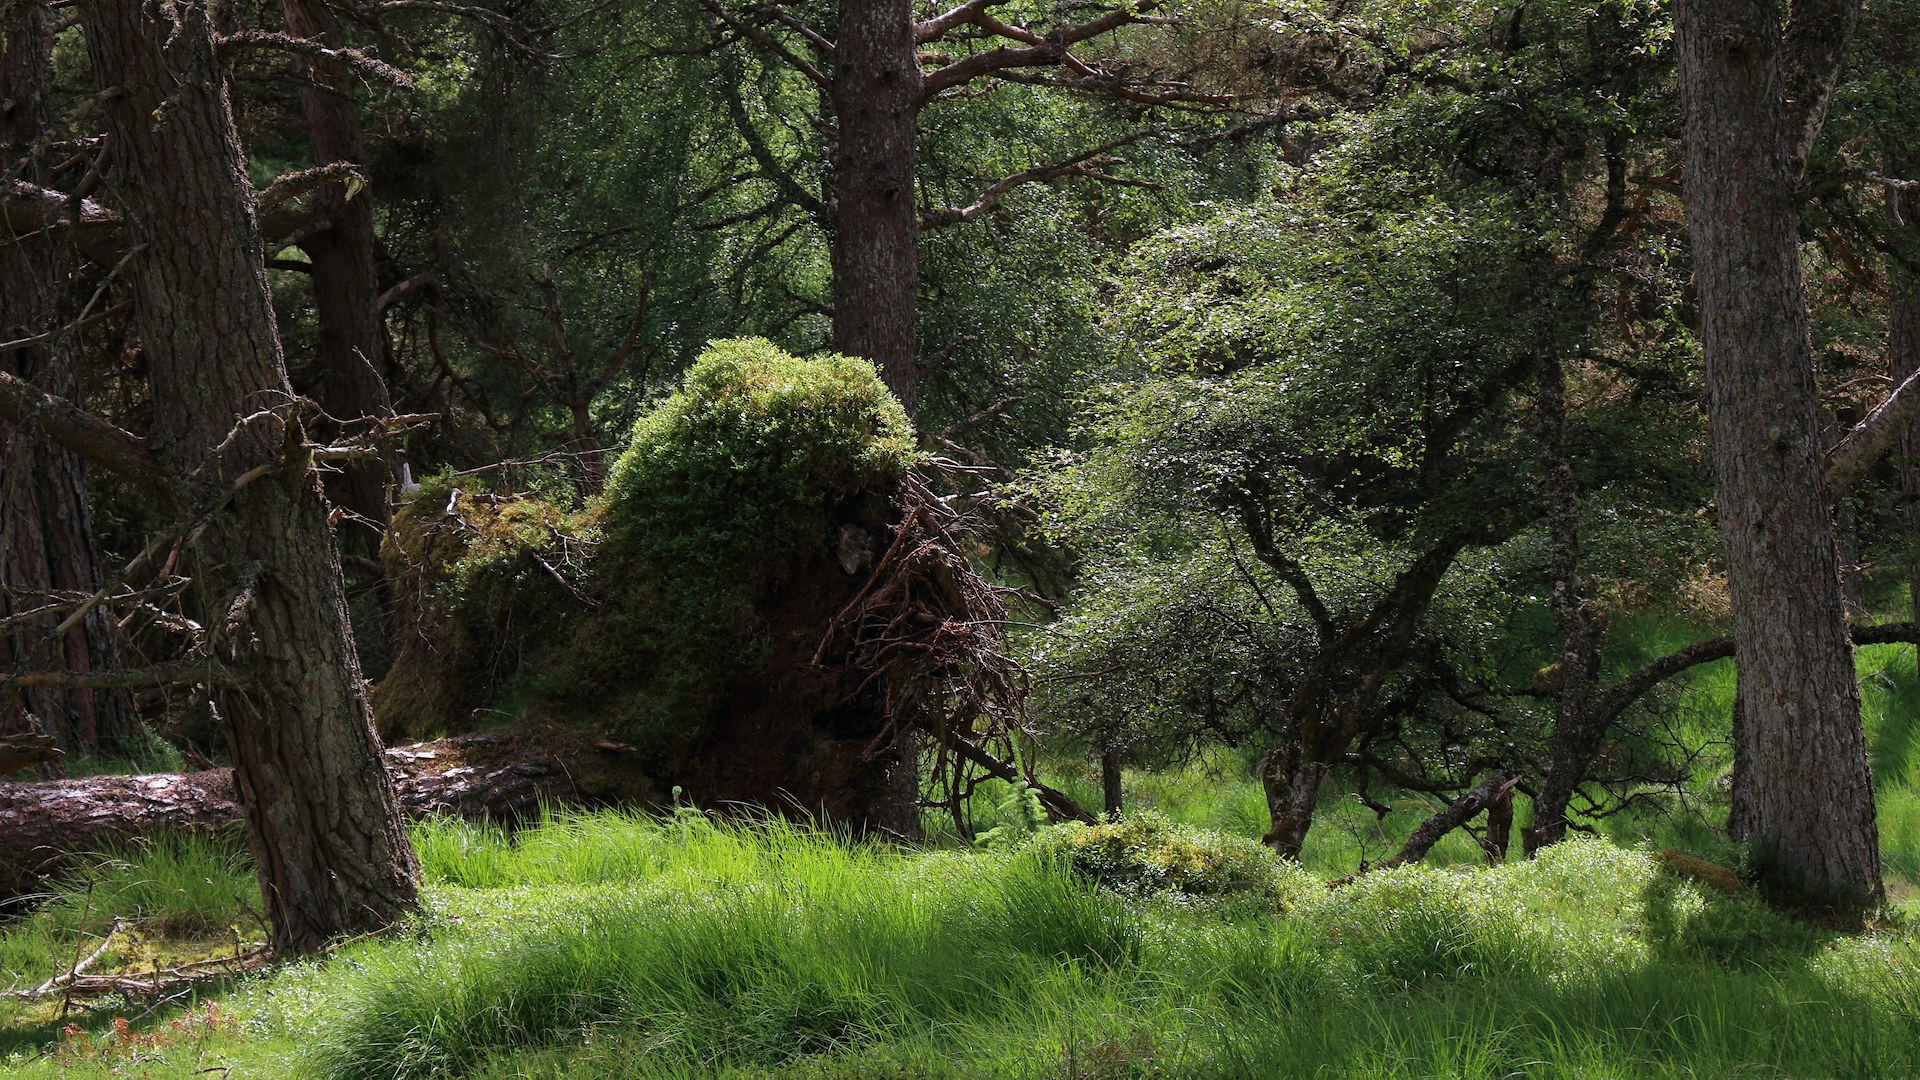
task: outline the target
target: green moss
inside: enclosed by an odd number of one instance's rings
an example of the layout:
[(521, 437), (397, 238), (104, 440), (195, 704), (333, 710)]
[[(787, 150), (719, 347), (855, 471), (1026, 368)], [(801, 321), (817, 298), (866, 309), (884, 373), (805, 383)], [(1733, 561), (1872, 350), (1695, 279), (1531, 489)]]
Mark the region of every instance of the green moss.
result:
[(868, 362), (836, 355), (801, 360), (759, 339), (714, 342), (689, 370), (682, 388), (638, 421), (630, 447), (614, 462), (603, 499), (607, 548), (597, 576), (608, 584), (627, 584), (639, 577), (669, 583), (683, 607), (751, 597), (781, 576), (784, 557), (824, 547), (832, 520), (864, 493), (888, 491), (913, 462), (912, 431), (903, 410)]
[[(737, 691), (767, 647), (766, 601), (804, 565), (831, 557), (834, 530), (848, 522), (875, 523), (914, 456), (912, 426), (869, 362), (836, 355), (799, 359), (759, 339), (714, 342), (686, 374), (681, 388), (640, 418), (629, 447), (614, 461), (604, 493), (578, 512), (532, 497), (501, 499), (461, 492), (449, 478), (431, 479), (393, 522), (387, 557), (406, 568), (404, 601), (425, 599), (417, 622), (428, 635), (400, 658), (376, 701), (384, 731), (424, 736), (457, 724), (476, 710), (535, 710), (600, 724), (640, 747), (642, 767), (666, 769), (700, 732), (725, 694)], [(398, 721), (402, 714), (435, 716), (433, 724)]]
[(646, 691), (625, 701), (616, 726), (667, 751), (691, 738), (719, 695), (745, 675), (763, 651), (766, 635), (755, 608), (805, 561), (828, 556), (835, 524), (872, 515), (913, 461), (912, 429), (902, 409), (868, 362), (836, 355), (801, 360), (761, 340), (729, 340), (712, 344), (687, 373), (682, 387), (637, 422), (631, 446), (614, 462), (599, 508), (604, 541), (596, 557), (591, 589), (610, 602), (574, 642), (573, 656), (557, 676), (575, 687), (630, 683), (634, 672), (645, 672)]

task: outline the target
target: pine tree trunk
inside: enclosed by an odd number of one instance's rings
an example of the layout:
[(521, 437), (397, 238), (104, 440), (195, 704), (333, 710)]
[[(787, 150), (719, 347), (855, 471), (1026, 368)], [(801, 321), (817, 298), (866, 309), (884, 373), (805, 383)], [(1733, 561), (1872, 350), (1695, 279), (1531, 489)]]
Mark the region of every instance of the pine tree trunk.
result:
[(831, 97), (838, 135), (831, 151), (835, 224), (832, 257), (835, 350), (875, 361), (886, 383), (913, 416), (917, 404), (918, 372), (915, 361), (918, 224), (915, 190), (915, 145), (922, 74), (915, 49), (913, 7), (909, 0), (842, 0)]
[(1783, 91), (1781, 11), (1766, 0), (1680, 0), (1674, 10), (1685, 133), (1684, 197), (1693, 250), (1721, 529), (1725, 545), (1747, 746), (1735, 782), (1747, 803), (1748, 833), (1768, 888), (1777, 896), (1819, 906), (1853, 907), (1883, 896), (1872, 793), (1820, 452), (1816, 390), (1798, 245), (1796, 134), (1790, 134)]
[(216, 689), (213, 702), (229, 727), (236, 786), (259, 872), (275, 950), (283, 954), (311, 953), (339, 935), (382, 928), (416, 903), (414, 858), (379, 751), (347, 622), (338, 553), (317, 479), (300, 457), (298, 424), (257, 415), (264, 409), (289, 414), (291, 394), (276, 332), (251, 194), (204, 7), (191, 1), (163, 6), (150, 0), (85, 0), (80, 7), (92, 67), (115, 93), (105, 108), (113, 178), (132, 242), (144, 248), (134, 268), (134, 318), (151, 370), (155, 453), (174, 475), (193, 480), (184, 494), (188, 505), (203, 506), (233, 490), (202, 528), (189, 570), (216, 657), (236, 674), (238, 689)]
[[(309, 393), (333, 416), (344, 421), (390, 413), (383, 327), (379, 311), (372, 195), (363, 189), (349, 199), (345, 184), (325, 184), (314, 194), (314, 210), (332, 225), (300, 242), (311, 263), (319, 338), (316, 370)], [(366, 160), (354, 90), (358, 82), (344, 62), (324, 57), (299, 57), (295, 67), (305, 78), (299, 94), (317, 167), (340, 163), (364, 165)], [(338, 483), (329, 486), (338, 503), (365, 520), (342, 533), (365, 556), (375, 557), (388, 515), (388, 487), (393, 465), (384, 458), (345, 465)], [(335, 48), (343, 47), (338, 21), (323, 0), (282, 0), (281, 8), (288, 33)]]
[[(79, 460), (72, 452), (27, 436), (11, 425), (0, 421), (0, 618), (47, 604), (53, 592), (92, 593), (102, 580), (93, 539), (90, 502)], [(14, 156), (34, 154), (47, 125), (47, 90), (54, 34), (51, 14), (37, 2), (8, 17), (0, 31), (0, 163), (9, 174), (39, 180), (39, 161), (31, 159), (16, 173)], [(125, 690), (8, 689), (0, 703), (0, 732), (25, 731), (31, 717), (69, 753), (96, 751), (125, 739), (136, 722)], [(71, 249), (63, 240), (42, 236), (0, 242), (0, 340), (20, 340), (46, 333), (59, 325), (62, 285), (68, 274)], [(53, 615), (0, 639), (0, 672), (54, 670), (84, 672), (114, 667), (114, 640), (105, 610), (96, 610), (56, 641), (44, 637), (61, 618)], [(0, 368), (58, 396), (77, 397), (77, 362), (70, 344), (57, 338), (0, 353)]]
[[(1897, 220), (1905, 223), (1902, 249), (1908, 264), (1892, 259), (1888, 268), (1889, 290), (1888, 314), (1890, 377), (1896, 387), (1920, 368), (1920, 275), (1908, 267), (1920, 264), (1920, 199), (1908, 192), (1896, 190), (1888, 194), (1889, 206)], [(1901, 434), (1898, 462), (1904, 512), (1909, 601), (1915, 618), (1920, 620), (1920, 425), (1911, 425)], [(1911, 170), (1920, 166), (1920, 156), (1899, 163), (1900, 169)], [(1894, 175), (1911, 175), (1910, 171), (1897, 171)]]

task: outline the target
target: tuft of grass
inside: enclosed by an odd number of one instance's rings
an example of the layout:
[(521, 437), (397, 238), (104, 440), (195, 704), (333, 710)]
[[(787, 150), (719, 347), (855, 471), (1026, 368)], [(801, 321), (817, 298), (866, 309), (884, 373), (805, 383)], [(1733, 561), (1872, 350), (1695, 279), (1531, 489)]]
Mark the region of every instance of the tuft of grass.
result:
[(37, 982), (69, 965), (105, 935), (115, 919), (126, 921), (148, 939), (232, 939), (236, 926), (249, 935), (257, 931), (258, 887), (237, 833), (214, 834), (172, 834), (106, 851), (85, 873), (55, 882), (37, 908), (7, 926), (0, 936), (0, 986)]

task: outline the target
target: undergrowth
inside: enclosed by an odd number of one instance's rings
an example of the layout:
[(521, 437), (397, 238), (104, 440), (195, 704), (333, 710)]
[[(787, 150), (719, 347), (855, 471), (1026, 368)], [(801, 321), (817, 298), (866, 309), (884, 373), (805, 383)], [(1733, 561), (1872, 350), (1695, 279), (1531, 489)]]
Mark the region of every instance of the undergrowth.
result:
[(690, 810), (664, 819), (609, 813), (558, 816), (517, 836), (446, 820), (416, 826), (429, 907), (403, 934), (348, 944), (327, 961), (284, 968), (245, 987), (115, 1026), (139, 1004), (121, 1001), (11, 1044), (22, 1075), (102, 1074), (366, 1077), (939, 1076), (1492, 1076), (1909, 1075), (1920, 1069), (1920, 942), (1901, 930), (1846, 938), (1790, 921), (1745, 895), (1723, 896), (1663, 871), (1647, 849), (1582, 838), (1501, 868), (1413, 867), (1365, 875), (1339, 890), (1251, 844), (1146, 814), (1116, 827), (1047, 829), (1013, 846), (909, 853), (778, 822), (718, 824)]

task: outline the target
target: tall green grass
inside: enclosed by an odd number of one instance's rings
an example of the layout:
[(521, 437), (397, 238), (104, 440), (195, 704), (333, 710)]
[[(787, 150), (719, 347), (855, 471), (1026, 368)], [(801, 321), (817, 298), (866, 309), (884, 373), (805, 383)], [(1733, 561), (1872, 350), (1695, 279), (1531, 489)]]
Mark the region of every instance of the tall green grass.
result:
[[(1280, 892), (1210, 900), (1177, 894), (1122, 900), (1079, 877), (1039, 845), (1008, 851), (903, 855), (781, 825), (721, 826), (605, 817), (554, 820), (516, 845), (464, 826), (442, 825), (422, 850), (487, 849), (488, 888), (444, 890), (420, 940), (359, 950), (350, 962), (306, 974), (302, 991), (267, 1001), (271, 1025), (302, 1032), (303, 1070), (328, 1077), (813, 1075), (888, 1076), (1721, 1075), (1761, 1067), (1792, 1075), (1898, 1076), (1919, 1070), (1920, 957), (1908, 937), (1839, 939), (1777, 916), (1749, 898), (1722, 898), (1658, 871), (1648, 855), (1598, 841), (1574, 841), (1533, 862), (1472, 871), (1422, 867), (1375, 874), (1333, 891), (1305, 872), (1280, 868)], [(586, 834), (613, 845), (604, 860), (557, 855)], [(607, 868), (637, 868), (624, 885)]]
[[(1003, 828), (992, 847), (967, 847), (949, 834), (926, 850), (877, 846), (778, 822), (716, 823), (691, 810), (661, 817), (615, 812), (557, 815), (519, 833), (443, 820), (416, 825), (428, 909), (400, 934), (348, 944), (326, 962), (288, 966), (220, 999), (245, 1024), (171, 1047), (114, 1041), (113, 1015), (140, 1015), (144, 1003), (111, 1001), (67, 1018), (0, 1005), (0, 1060), (27, 1075), (284, 1076), (664, 1077), (668, 1076), (937, 1077), (1920, 1076), (1920, 939), (1906, 930), (1843, 938), (1778, 916), (1748, 897), (1721, 897), (1658, 869), (1651, 846), (1714, 849), (1733, 675), (1725, 664), (1698, 668), (1659, 704), (1665, 733), (1698, 750), (1687, 806), (1670, 802), (1601, 821), (1605, 835), (1490, 869), (1469, 837), (1452, 836), (1423, 864), (1328, 889), (1324, 879), (1391, 852), (1434, 805), (1423, 797), (1375, 791), (1393, 805), (1384, 821), (1349, 794), (1330, 787), (1300, 869), (1244, 841), (1266, 829), (1264, 801), (1245, 756), (1222, 752), (1175, 769), (1126, 776), (1133, 821), (1111, 842), (1065, 828), (1022, 840), (1021, 810), (1004, 785), (983, 785), (974, 807), (978, 829)], [(112, 853), (29, 915), (0, 927), (0, 987), (34, 984), (98, 941), (114, 915), (138, 920), (107, 967), (150, 962), (160, 949), (254, 935), (255, 886), (235, 837), (171, 840)], [(1896, 891), (1920, 880), (1920, 684), (1910, 646), (1860, 650), (1863, 708), (1879, 801), (1883, 856)], [(1629, 627), (1613, 658), (1623, 669), (1695, 638), (1688, 627), (1651, 619)], [(1078, 762), (1054, 762), (1045, 777), (1092, 806), (1098, 779)], [(98, 1053), (36, 1056), (61, 1040)], [(137, 1024), (171, 1023), (164, 1008)]]
[(236, 834), (212, 836), (201, 834), (169, 835), (104, 851), (85, 871), (52, 884), (38, 906), (0, 932), (0, 989), (38, 982), (73, 963), (81, 952), (104, 937), (116, 918), (146, 937), (228, 937), (236, 931), (257, 937), (258, 887)]

